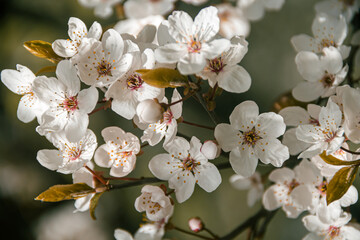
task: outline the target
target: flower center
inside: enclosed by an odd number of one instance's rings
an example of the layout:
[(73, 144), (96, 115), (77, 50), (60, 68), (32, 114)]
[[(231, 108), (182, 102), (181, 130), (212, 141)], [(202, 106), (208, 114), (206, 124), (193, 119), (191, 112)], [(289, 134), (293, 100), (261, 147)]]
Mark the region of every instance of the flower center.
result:
[(330, 74), (326, 73), (321, 80), (320, 80), (325, 88), (329, 88), (329, 87), (333, 86), (333, 84), (335, 80), (335, 76), (332, 74)]
[(243, 144), (246, 144), (250, 146), (254, 146), (256, 142), (260, 139), (262, 138), (255, 132), (255, 128), (253, 128), (253, 129), (249, 131), (244, 133), (243, 136)]
[(319, 191), (322, 197), (324, 197), (326, 195), (327, 189), (327, 184), (328, 184), (326, 180), (324, 179), (322, 183), (318, 186), (317, 187), (317, 188)]
[(195, 161), (194, 159), (189, 156), (185, 159), (184, 159), (182, 163), (183, 163), (183, 169), (186, 170), (191, 171), (194, 175), (194, 171), (196, 168), (196, 166), (200, 165), (200, 163)]
[(323, 133), (325, 138), (325, 142), (329, 143), (330, 142), (336, 137), (336, 134), (334, 132), (327, 128), (328, 129), (322, 130), (322, 134)]
[(111, 64), (109, 63), (105, 60), (101, 60), (100, 64), (97, 67), (97, 71), (99, 75), (99, 77), (104, 76), (112, 76), (111, 72), (111, 68), (112, 68)]
[(69, 161), (74, 161), (80, 158), (82, 152), (81, 147), (75, 146), (71, 144), (70, 145), (65, 143), (65, 149), (63, 151), (63, 156), (69, 159)]
[(221, 57), (220, 57), (210, 60), (208, 65), (210, 70), (215, 73), (217, 74), (222, 71), (225, 66), (225, 65), (222, 60)]
[(173, 115), (170, 108), (168, 108), (167, 111), (166, 110), (163, 114), (163, 122), (167, 125), (171, 124), (173, 117)]
[(190, 42), (188, 42), (188, 52), (191, 53), (199, 53), (201, 49), (201, 42), (196, 40), (196, 38), (192, 38)]
[(321, 44), (322, 47), (324, 48), (334, 46), (332, 47), (337, 47), (337, 44), (332, 40), (326, 39), (322, 39)]
[(328, 230), (328, 235), (330, 238), (331, 239), (335, 238), (335, 237), (339, 236), (340, 232), (340, 227), (330, 226)]
[(135, 73), (133, 74), (132, 75), (128, 77), (127, 82), (127, 88), (132, 90), (136, 90), (142, 86), (143, 82), (144, 82), (139, 74)]
[(313, 118), (310, 118), (309, 120), (309, 124), (316, 126), (320, 126), (320, 125), (319, 121)]
[(300, 185), (300, 183), (298, 183), (294, 178), (288, 185), (288, 189), (289, 189), (287, 194), (290, 195), (290, 194), (296, 187)]
[(59, 105), (67, 111), (70, 112), (72, 112), (78, 109), (78, 103), (77, 96), (73, 96), (71, 97), (65, 98), (65, 100)]

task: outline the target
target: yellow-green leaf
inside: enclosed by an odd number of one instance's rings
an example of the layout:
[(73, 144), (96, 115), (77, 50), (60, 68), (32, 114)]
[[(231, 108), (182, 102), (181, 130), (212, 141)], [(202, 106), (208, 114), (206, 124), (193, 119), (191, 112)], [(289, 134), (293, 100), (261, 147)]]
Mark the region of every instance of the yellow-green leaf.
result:
[(37, 76), (40, 74), (44, 73), (55, 72), (56, 70), (56, 66), (47, 66), (42, 68), (37, 72), (34, 74)]
[(98, 202), (101, 196), (104, 192), (99, 192), (101, 193), (97, 193), (91, 198), (89, 211), (90, 213), (91, 218), (96, 221), (95, 210), (98, 204)]
[(76, 199), (84, 197), (87, 195), (95, 192), (95, 190), (84, 183), (75, 183), (77, 184), (56, 185), (53, 186), (48, 189), (35, 198), (35, 200), (38, 200), (48, 202), (55, 202), (72, 199)]
[(189, 86), (189, 83), (187, 77), (180, 74), (179, 71), (173, 69), (165, 68), (158, 68), (156, 69), (142, 69), (135, 71), (142, 75), (141, 78), (148, 84), (155, 87), (162, 88), (166, 88), (170, 87), (173, 88), (180, 87)]
[(51, 43), (40, 40), (34, 40), (32, 41), (28, 41), (24, 43), (24, 47), (31, 53), (36, 56), (42, 58), (44, 58), (54, 63), (57, 63), (64, 59), (56, 54), (53, 50), (52, 48), (52, 44)]
[(352, 166), (350, 167), (344, 167), (339, 170), (334, 176), (329, 183), (327, 189), (326, 196), (326, 200), (328, 205), (334, 201), (338, 200), (339, 199), (347, 192), (349, 188), (352, 184), (355, 179), (359, 166)]
[(348, 165), (359, 165), (360, 163), (360, 161), (344, 161), (337, 158), (331, 155), (326, 155), (326, 154), (325, 150), (323, 153), (319, 155), (325, 162), (331, 165), (343, 166)]

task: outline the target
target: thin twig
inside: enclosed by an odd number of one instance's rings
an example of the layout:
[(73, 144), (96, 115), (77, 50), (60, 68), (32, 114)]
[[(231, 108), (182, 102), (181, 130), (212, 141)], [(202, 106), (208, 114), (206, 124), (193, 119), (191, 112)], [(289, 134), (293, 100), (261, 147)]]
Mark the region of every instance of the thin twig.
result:
[(214, 239), (220, 239), (218, 238), (220, 237), (215, 234), (209, 229), (205, 227), (204, 226), (203, 231), (205, 231), (211, 235)]
[(189, 235), (190, 235), (203, 239), (209, 240), (213, 240), (213, 238), (211, 238), (200, 235), (199, 234), (188, 231), (175, 226), (174, 227), (173, 229)]
[(265, 216), (267, 212), (264, 208), (261, 208), (256, 214), (249, 218), (243, 223), (236, 228), (228, 234), (223, 237), (222, 237), (218, 240), (231, 240), (234, 238), (246, 229), (250, 227), (261, 218)]
[[(198, 90), (195, 95), (194, 94), (194, 98), (196, 95), (196, 97), (199, 101), (200, 103), (206, 111), (211, 119), (214, 123), (216, 126), (218, 123), (217, 117), (213, 111), (209, 111), (205, 102), (200, 92)], [(188, 78), (189, 82), (193, 82), (190, 76)], [(200, 91), (200, 88), (199, 89)]]
[(264, 236), (267, 228), (270, 222), (275, 215), (279, 209), (276, 209), (276, 210), (269, 212), (268, 213), (268, 214), (265, 219), (260, 228), (256, 233), (255, 237), (257, 238), (255, 239), (262, 239)]
[(99, 180), (102, 184), (106, 186), (107, 184), (105, 180), (94, 171), (86, 165), (85, 164), (85, 168), (90, 172), (91, 172), (94, 177)]
[(109, 190), (118, 189), (120, 189), (135, 186), (141, 185), (149, 183), (163, 182), (165, 181), (155, 178), (141, 178), (140, 180), (136, 181), (128, 182), (121, 184), (116, 185), (112, 184), (109, 185)]
[(209, 101), (210, 101), (214, 100), (216, 92), (218, 88), (218, 84), (217, 82), (212, 90), (211, 96), (209, 97)]
[(343, 147), (340, 147), (342, 150), (351, 154), (358, 155), (360, 155), (360, 152), (355, 152), (347, 149)]
[(106, 177), (103, 179), (108, 180), (116, 180), (131, 181), (137, 181), (142, 180), (142, 178), (138, 178), (122, 177)]
[(196, 92), (197, 91), (194, 91), (188, 94), (184, 97), (181, 99), (171, 103), (170, 103), (165, 106), (169, 107), (176, 104), (184, 101), (188, 99), (193, 96)]
[(190, 122), (184, 120), (181, 122), (189, 125), (196, 126), (202, 128), (213, 130), (216, 128), (208, 126), (203, 125)]
[(145, 143), (141, 145), (141, 149), (149, 145), (149, 143)]

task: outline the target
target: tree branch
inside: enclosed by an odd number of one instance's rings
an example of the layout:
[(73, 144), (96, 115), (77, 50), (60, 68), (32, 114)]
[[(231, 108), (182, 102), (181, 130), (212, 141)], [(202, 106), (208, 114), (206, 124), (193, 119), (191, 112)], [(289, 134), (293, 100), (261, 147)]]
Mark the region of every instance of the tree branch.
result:
[(260, 219), (268, 214), (269, 212), (263, 208), (261, 208), (256, 214), (249, 218), (243, 223), (236, 228), (228, 234), (220, 238), (219, 240), (231, 240), (241, 233), (242, 232), (253, 225), (254, 224)]

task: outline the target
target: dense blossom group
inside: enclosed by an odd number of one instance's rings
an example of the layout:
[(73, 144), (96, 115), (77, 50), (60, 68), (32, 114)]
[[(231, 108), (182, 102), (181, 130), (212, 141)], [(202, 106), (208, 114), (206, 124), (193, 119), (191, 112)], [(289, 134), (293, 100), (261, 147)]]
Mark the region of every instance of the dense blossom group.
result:
[[(78, 211), (88, 211), (95, 193), (106, 191), (109, 183), (102, 181), (103, 173), (97, 172), (95, 164), (103, 168), (109, 168), (109, 175), (119, 179), (125, 177), (135, 169), (137, 156), (143, 152), (141, 142), (153, 146), (160, 144), (167, 151), (149, 159), (148, 168), (155, 177), (168, 182), (169, 192), (165, 185), (145, 185), (135, 203), (135, 210), (145, 213), (149, 222), (141, 227), (134, 236), (121, 229), (114, 230), (116, 240), (141, 239), (161, 239), (165, 233), (165, 228), (174, 212), (175, 201), (170, 195), (174, 192), (178, 204), (188, 200), (194, 192), (196, 183), (207, 192), (215, 191), (223, 180), (219, 170), (212, 160), (218, 158), (221, 151), (228, 152), (230, 165), (236, 174), (230, 178), (231, 185), (240, 190), (249, 189), (248, 205), (253, 206), (260, 198), (265, 209), (271, 211), (281, 207), (289, 218), (297, 218), (304, 210), (310, 214), (302, 218), (304, 225), (310, 232), (304, 239), (360, 239), (358, 226), (348, 224), (352, 215), (342, 209), (358, 202), (358, 192), (354, 186), (349, 186), (343, 194), (329, 204), (326, 200), (330, 182), (344, 165), (358, 164), (359, 155), (349, 150), (349, 143), (360, 144), (360, 90), (354, 86), (359, 80), (360, 51), (351, 53), (360, 43), (360, 33), (351, 32), (350, 22), (359, 8), (359, 0), (347, 1), (328, 0), (315, 4), (317, 14), (312, 25), (313, 36), (301, 34), (290, 39), (297, 53), (295, 61), (299, 74), (305, 79), (292, 90), (294, 99), (309, 103), (306, 109), (299, 106), (284, 107), (278, 114), (273, 112), (260, 113), (258, 105), (252, 101), (245, 101), (237, 105), (229, 117), (230, 123), (218, 123), (214, 130), (214, 139), (201, 142), (196, 136), (186, 139), (178, 134), (178, 124), (184, 122), (183, 109), (185, 100), (200, 91), (199, 81), (206, 79), (212, 94), (203, 99), (208, 101), (208, 111), (213, 111), (211, 104), (217, 91), (221, 89), (233, 93), (243, 93), (249, 89), (252, 80), (246, 69), (239, 65), (248, 50), (248, 43), (245, 39), (250, 29), (249, 21), (262, 19), (265, 10), (280, 10), (285, 0), (238, 0), (235, 7), (229, 3), (203, 8), (194, 20), (184, 11), (173, 11), (175, 0), (128, 0), (122, 6), (128, 19), (103, 32), (101, 24), (94, 22), (89, 30), (80, 19), (73, 17), (68, 20), (68, 40), (55, 40), (52, 44), (53, 51), (64, 60), (57, 63), (55, 77), (37, 76), (25, 66), (17, 65), (17, 70), (6, 69), (1, 72), (1, 80), (11, 91), (22, 96), (17, 111), (18, 119), (26, 123), (36, 119), (38, 123), (37, 132), (48, 139), (56, 149), (45, 149), (38, 152), (37, 159), (42, 166), (66, 174), (72, 174), (74, 183), (85, 183), (96, 191), (76, 200), (75, 207)], [(128, 132), (117, 126), (111, 126), (102, 130), (103, 142), (98, 142), (94, 133), (89, 128), (89, 115), (97, 111), (96, 104), (102, 104), (124, 118), (132, 121), (143, 133), (140, 139), (132, 133)], [(114, 5), (119, 4), (120, 0), (95, 1), (79, 0), (82, 5), (95, 8), (95, 15), (103, 17), (111, 15)], [(274, 170), (262, 175), (258, 171), (259, 159), (262, 164), (270, 164)], [(291, 170), (291, 165), (283, 166), (291, 155), (297, 156), (299, 163)], [(148, 77), (151, 72), (157, 77), (172, 80), (165, 84)], [(197, 5), (206, 4), (206, 0), (182, 0), (187, 3)], [(323, 160), (329, 157), (346, 163), (332, 165)], [(171, 100), (165, 94), (166, 87), (173, 87)], [(264, 184), (267, 176), (274, 184), (267, 188)], [(344, 44), (349, 37), (353, 36), (350, 46)], [(167, 21), (158, 15), (169, 14)], [(140, 6), (147, 11), (136, 11)], [(179, 92), (180, 87), (184, 87), (183, 95)]]

